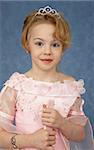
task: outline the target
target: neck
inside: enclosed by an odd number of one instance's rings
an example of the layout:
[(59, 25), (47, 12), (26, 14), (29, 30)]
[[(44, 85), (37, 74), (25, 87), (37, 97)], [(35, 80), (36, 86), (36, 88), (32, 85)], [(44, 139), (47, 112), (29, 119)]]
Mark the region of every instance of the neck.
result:
[(30, 76), (35, 80), (45, 81), (49, 82), (53, 82), (58, 81), (58, 72), (54, 70), (52, 71), (53, 70), (49, 71), (39, 71), (31, 69), (30, 72)]

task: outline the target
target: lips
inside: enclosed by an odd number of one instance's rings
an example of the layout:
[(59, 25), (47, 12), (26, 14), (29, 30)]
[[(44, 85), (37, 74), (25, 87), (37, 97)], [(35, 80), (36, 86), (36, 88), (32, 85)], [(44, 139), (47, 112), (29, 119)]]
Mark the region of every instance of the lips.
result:
[(40, 59), (42, 62), (48, 64), (52, 62), (54, 60), (46, 58), (44, 59)]

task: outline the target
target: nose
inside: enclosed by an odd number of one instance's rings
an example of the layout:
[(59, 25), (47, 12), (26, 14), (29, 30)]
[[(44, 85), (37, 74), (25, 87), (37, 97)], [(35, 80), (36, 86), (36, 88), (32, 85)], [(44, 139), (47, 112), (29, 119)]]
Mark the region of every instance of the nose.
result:
[(51, 48), (48, 44), (46, 47), (45, 45), (44, 54), (45, 55), (51, 55)]

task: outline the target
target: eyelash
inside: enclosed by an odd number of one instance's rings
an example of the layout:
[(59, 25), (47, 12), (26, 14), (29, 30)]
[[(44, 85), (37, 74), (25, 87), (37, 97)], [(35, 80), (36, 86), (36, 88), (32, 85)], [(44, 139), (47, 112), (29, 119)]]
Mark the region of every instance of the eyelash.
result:
[(52, 46), (55, 47), (60, 47), (60, 44), (58, 43), (53, 43)]
[[(42, 42), (35, 42), (35, 46), (36, 45), (40, 47), (41, 47), (45, 44)], [(60, 47), (60, 44), (56, 42), (57, 43), (52, 43), (51, 46), (53, 46), (55, 48)]]
[(44, 45), (42, 42), (36, 42), (35, 45), (40, 46), (40, 47)]

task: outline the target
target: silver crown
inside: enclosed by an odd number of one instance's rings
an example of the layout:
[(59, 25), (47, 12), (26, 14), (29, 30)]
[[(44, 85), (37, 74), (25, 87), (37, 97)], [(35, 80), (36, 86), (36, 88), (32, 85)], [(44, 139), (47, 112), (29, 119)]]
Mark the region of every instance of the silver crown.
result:
[(55, 15), (59, 17), (60, 17), (59, 13), (54, 9), (53, 9), (49, 6), (45, 6), (47, 7), (41, 8), (37, 11), (36, 15), (41, 15), (50, 14)]

